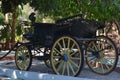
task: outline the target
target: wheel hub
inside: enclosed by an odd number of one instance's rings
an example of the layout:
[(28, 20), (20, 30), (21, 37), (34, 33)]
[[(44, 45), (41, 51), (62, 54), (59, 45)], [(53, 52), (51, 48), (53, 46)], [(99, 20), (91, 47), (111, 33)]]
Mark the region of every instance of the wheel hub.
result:
[(98, 52), (93, 52), (92, 54), (97, 58), (101, 57), (100, 56)]
[(66, 54), (63, 55), (63, 60), (66, 61), (68, 61), (68, 55)]
[(24, 56), (19, 56), (20, 61), (21, 60), (24, 60)]
[(96, 58), (101, 59), (104, 57), (104, 54), (99, 52), (92, 53), (94, 54), (92, 55), (96, 56)]

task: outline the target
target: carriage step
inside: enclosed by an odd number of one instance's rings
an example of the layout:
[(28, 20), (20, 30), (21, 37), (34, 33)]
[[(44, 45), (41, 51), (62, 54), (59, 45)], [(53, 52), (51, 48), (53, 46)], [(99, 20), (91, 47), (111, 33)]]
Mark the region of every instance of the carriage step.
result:
[(45, 55), (43, 56), (35, 56), (36, 59), (41, 60), (46, 60), (50, 59), (50, 55)]

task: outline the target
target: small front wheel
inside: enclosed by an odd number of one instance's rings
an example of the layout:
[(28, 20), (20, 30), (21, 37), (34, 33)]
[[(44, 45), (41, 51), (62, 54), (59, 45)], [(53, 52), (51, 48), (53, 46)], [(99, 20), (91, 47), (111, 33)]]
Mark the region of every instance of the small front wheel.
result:
[(83, 66), (84, 59), (83, 54), (79, 45), (77, 41), (75, 41), (77, 40), (73, 38), (68, 36), (63, 36), (59, 38), (58, 38), (53, 45), (51, 52), (51, 60), (50, 58), (51, 62), (51, 65), (53, 69), (54, 72), (59, 75), (73, 76), (77, 76), (81, 70)]
[(17, 49), (15, 53), (15, 61), (16, 65), (19, 70), (29, 70), (30, 67), (32, 63), (32, 55), (30, 49), (26, 46), (21, 44)]
[(86, 61), (88, 65), (88, 66), (93, 72), (104, 75), (109, 73), (113, 71), (115, 68), (117, 64), (118, 58), (118, 53), (115, 43), (109, 38), (105, 36), (98, 36), (97, 39), (98, 40), (90, 41), (86, 50), (86, 55), (85, 53), (86, 57)]

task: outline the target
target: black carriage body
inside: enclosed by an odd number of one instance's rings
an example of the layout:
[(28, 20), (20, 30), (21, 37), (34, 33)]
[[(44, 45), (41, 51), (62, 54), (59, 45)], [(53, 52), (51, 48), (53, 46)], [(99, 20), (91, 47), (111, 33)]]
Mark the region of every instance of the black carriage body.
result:
[(91, 21), (87, 20), (89, 21), (85, 20), (76, 20), (72, 22), (71, 30), (70, 31), (72, 35), (80, 38), (80, 37), (85, 38), (92, 38), (96, 37), (96, 32), (98, 28), (98, 25), (97, 25)]
[(77, 19), (67, 22), (61, 24), (61, 23), (57, 25), (58, 29), (57, 34), (56, 35), (60, 34), (61, 35), (69, 35), (80, 38), (95, 38), (96, 36), (96, 32), (99, 28), (100, 29), (104, 27), (104, 25), (98, 25), (100, 24), (96, 22), (91, 20), (81, 19)]
[(34, 31), (32, 36), (33, 36), (32, 44), (33, 43), (37, 43), (37, 45), (40, 45), (46, 47), (46, 46), (50, 46), (52, 44), (54, 37), (54, 33), (56, 29), (56, 28), (55, 24), (45, 23), (36, 23), (32, 26), (34, 27)]
[(52, 43), (55, 42), (56, 39), (61, 36), (69, 35), (74, 37), (83, 38), (92, 38), (96, 37), (96, 30), (100, 28), (104, 28), (102, 27), (104, 26), (98, 25), (99, 24), (90, 20), (80, 19), (76, 19), (66, 22), (52, 24), (50, 23), (37, 23), (33, 24), (34, 30), (34, 31), (31, 38), (27, 39), (29, 40), (33, 43), (37, 43), (37, 45), (40, 45), (44, 47), (48, 47), (52, 46)]

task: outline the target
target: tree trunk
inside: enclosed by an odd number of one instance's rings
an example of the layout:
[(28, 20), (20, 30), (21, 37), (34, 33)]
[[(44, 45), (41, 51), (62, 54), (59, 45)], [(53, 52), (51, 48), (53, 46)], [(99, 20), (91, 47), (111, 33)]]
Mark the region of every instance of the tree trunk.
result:
[(13, 47), (15, 44), (15, 38), (16, 28), (16, 24), (17, 16), (16, 9), (18, 8), (14, 7), (12, 16), (13, 22), (12, 20), (12, 24), (11, 37), (11, 41)]
[[(6, 15), (5, 13), (5, 18), (6, 30), (5, 30), (7, 34), (11, 35), (10, 34), (10, 30), (9, 21), (9, 13), (7, 13)], [(10, 41), (10, 36), (7, 36), (6, 40), (5, 38), (4, 41), (5, 39), (4, 49), (10, 49), (10, 43), (9, 45)]]

